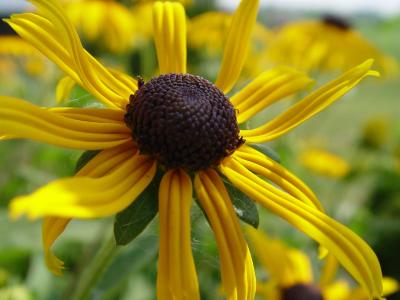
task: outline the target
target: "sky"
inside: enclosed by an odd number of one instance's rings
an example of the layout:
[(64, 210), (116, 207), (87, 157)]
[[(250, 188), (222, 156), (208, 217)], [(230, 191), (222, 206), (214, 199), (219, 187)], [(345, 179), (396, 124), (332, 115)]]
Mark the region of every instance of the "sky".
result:
[[(384, 15), (391, 15), (400, 14), (400, 0), (379, 0), (381, 1), (373, 0), (261, 0), (261, 5), (282, 8), (296, 9), (317, 10), (322, 10), (340, 13), (365, 12), (364, 11), (376, 13)], [(0, 0), (0, 11), (11, 11), (22, 10), (28, 4), (23, 0)], [(240, 0), (218, 0), (223, 7), (232, 8), (238, 4)]]
[(27, 5), (26, 1), (20, 0), (0, 0), (0, 12), (12, 12), (14, 11), (23, 10)]
[[(341, 13), (366, 12), (370, 12), (385, 15), (391, 15), (400, 14), (400, 0), (327, 0), (260, 0), (261, 5), (268, 7), (269, 6), (280, 8), (313, 10), (314, 11), (325, 11)], [(239, 0), (218, 0), (225, 7), (235, 7), (239, 2)]]

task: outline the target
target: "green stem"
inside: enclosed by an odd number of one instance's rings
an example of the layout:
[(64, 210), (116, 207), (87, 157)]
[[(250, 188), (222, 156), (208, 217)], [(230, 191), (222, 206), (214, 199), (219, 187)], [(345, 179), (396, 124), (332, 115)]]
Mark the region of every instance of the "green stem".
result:
[(73, 300), (84, 300), (88, 299), (91, 291), (94, 286), (98, 281), (108, 266), (119, 249), (116, 244), (113, 234), (109, 239), (104, 242), (99, 250), (86, 269), (81, 275), (78, 281), (78, 284), (70, 299)]

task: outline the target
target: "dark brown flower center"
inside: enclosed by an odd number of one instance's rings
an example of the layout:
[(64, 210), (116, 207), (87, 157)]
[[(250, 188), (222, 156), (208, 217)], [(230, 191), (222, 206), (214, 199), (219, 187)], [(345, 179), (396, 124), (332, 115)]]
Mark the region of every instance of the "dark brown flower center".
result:
[(203, 78), (188, 74), (167, 74), (154, 78), (141, 86), (130, 98), (125, 117), (125, 122), (132, 131), (132, 136), (137, 143), (141, 153), (152, 155), (162, 164), (169, 168), (184, 168), (190, 171), (195, 171), (217, 165), (222, 159), (230, 154), (243, 143), (243, 139), (239, 136), (239, 130), (234, 109), (228, 98), (214, 85)]
[(330, 14), (326, 14), (328, 15), (323, 16), (322, 21), (326, 24), (337, 28), (345, 31), (351, 29), (352, 26), (350, 22), (344, 18), (334, 15)]
[(309, 284), (297, 284), (293, 286), (282, 290), (282, 300), (323, 300), (323, 297), (319, 288), (313, 285)]

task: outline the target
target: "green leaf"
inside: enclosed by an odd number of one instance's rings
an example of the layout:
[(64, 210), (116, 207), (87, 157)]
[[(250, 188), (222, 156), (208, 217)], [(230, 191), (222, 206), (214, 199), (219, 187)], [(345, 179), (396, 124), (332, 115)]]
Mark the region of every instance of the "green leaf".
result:
[(117, 245), (125, 245), (129, 243), (137, 237), (142, 232), (158, 213), (158, 192), (162, 174), (159, 173), (145, 190), (131, 205), (121, 212), (116, 215), (114, 226), (114, 234)]
[(250, 146), (254, 148), (272, 159), (273, 160), (279, 163), (281, 162), (281, 159), (279, 154), (274, 150), (268, 146), (267, 146), (263, 144), (251, 144)]
[(229, 182), (226, 178), (223, 178), (224, 183), (227, 190), (229, 194), (236, 213), (239, 218), (244, 222), (250, 225), (255, 228), (258, 228), (259, 224), (259, 217), (258, 210), (256, 205), (248, 196), (243, 193)]
[(75, 173), (76, 173), (81, 170), (84, 166), (100, 152), (99, 150), (89, 150), (91, 151), (86, 151), (81, 155), (76, 164), (75, 169)]
[[(136, 274), (143, 273), (143, 268), (147, 266), (153, 266), (152, 262), (156, 261), (155, 257), (157, 256), (159, 246), (158, 239), (155, 239), (153, 235), (140, 235), (135, 242), (130, 244), (122, 251), (120, 251), (102, 276), (101, 279), (92, 290), (91, 299), (107, 300), (116, 299), (122, 299), (118, 297), (127, 287), (131, 282), (132, 274)], [(124, 299), (135, 299), (133, 298), (121, 297)]]

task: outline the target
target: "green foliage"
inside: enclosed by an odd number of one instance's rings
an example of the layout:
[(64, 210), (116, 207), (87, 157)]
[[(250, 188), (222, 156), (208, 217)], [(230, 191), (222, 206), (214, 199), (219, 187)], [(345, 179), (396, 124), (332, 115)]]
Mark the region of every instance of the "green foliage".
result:
[(270, 147), (263, 144), (251, 144), (252, 147), (264, 154), (273, 160), (279, 163), (281, 162), (281, 159), (279, 154), (271, 148)]
[(87, 163), (97, 155), (100, 151), (96, 150), (89, 150), (91, 151), (86, 151), (81, 155), (76, 164), (75, 171), (75, 173), (79, 172)]
[(104, 106), (98, 101), (90, 94), (85, 90), (78, 85), (76, 85), (72, 90), (69, 99), (65, 100), (62, 104), (62, 106), (75, 107), (81, 108), (84, 107), (101, 108)]
[(255, 228), (258, 228), (259, 224), (259, 217), (258, 210), (256, 205), (250, 198), (235, 187), (225, 178), (223, 180), (226, 188), (229, 194), (236, 213), (239, 218), (244, 222), (250, 225)]
[(145, 190), (133, 203), (124, 210), (116, 215), (114, 226), (114, 234), (117, 245), (125, 245), (129, 243), (137, 237), (148, 225), (158, 213), (158, 191), (161, 178), (161, 174), (159, 173)]
[(0, 269), (6, 270), (10, 273), (14, 274), (21, 278), (24, 278), (28, 272), (31, 252), (29, 250), (18, 248), (10, 248), (4, 249), (0, 251)]
[(128, 282), (132, 275), (137, 274), (140, 269), (149, 264), (153, 265), (158, 249), (158, 240), (156, 237), (149, 235), (141, 235), (132, 243), (125, 247), (123, 249), (107, 269), (101, 278), (96, 288), (96, 293), (99, 299), (103, 300), (110, 299), (116, 299), (116, 296), (122, 294), (127, 288)]

